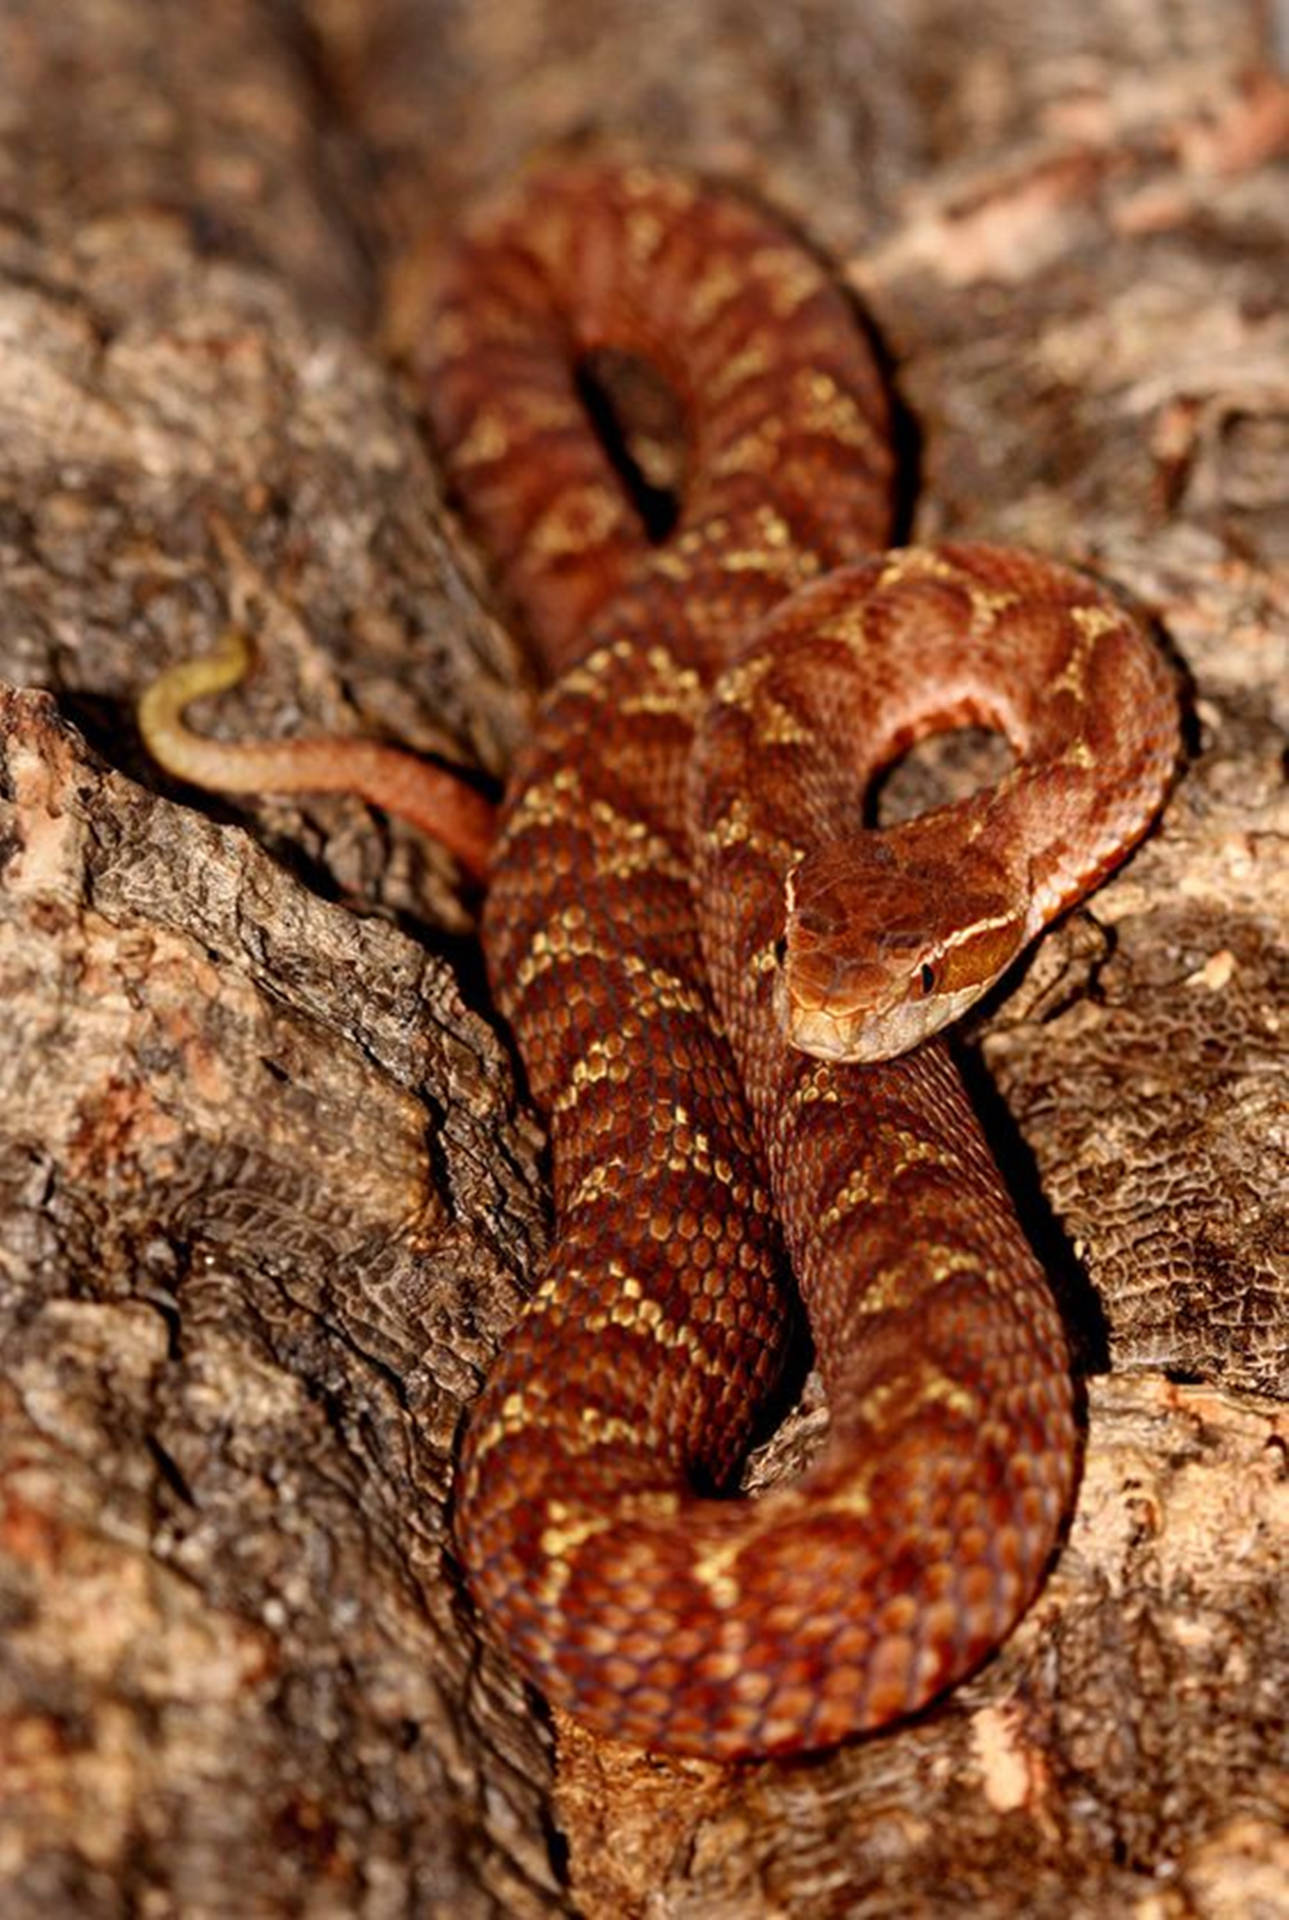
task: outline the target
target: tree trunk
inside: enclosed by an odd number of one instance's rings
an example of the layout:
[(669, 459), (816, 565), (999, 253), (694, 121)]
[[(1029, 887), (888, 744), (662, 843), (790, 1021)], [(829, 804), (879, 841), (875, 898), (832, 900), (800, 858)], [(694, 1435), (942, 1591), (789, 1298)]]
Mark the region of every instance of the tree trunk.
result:
[[(1275, 997), (1287, 910), (1278, 761), (1287, 689), (1288, 191), (1289, 105), (1255, 0), (1014, 4), (557, 0), (189, 7), (176, 0), (8, 0), (0, 12), (0, 970), (8, 1027), (0, 1074), (0, 1912), (33, 1916), (539, 1915), (1247, 1915), (1283, 1899), (1284, 1507), (1276, 1507), (1286, 1326)], [(611, 1749), (543, 1716), (473, 1617), (451, 1549), (450, 1482), (458, 1424), (532, 1277), (547, 1228), (539, 1136), (470, 939), (472, 903), (436, 850), (347, 800), (234, 808), (166, 785), (138, 746), (132, 698), (157, 671), (254, 609), (262, 671), (207, 718), (215, 732), (375, 730), (501, 776), (527, 717), (526, 671), (445, 513), (396, 350), (407, 345), (421, 260), (474, 195), (567, 140), (681, 163), (758, 191), (838, 260), (891, 353), (919, 471), (915, 535), (1016, 540), (1097, 567), (1153, 613), (1190, 678), (1189, 760), (1160, 830), (1120, 877), (1056, 931), (964, 1047), (990, 1129), (1080, 1340), (1089, 1429), (1079, 1500), (1056, 1572), (1031, 1615), (987, 1669), (916, 1723), (809, 1762), (721, 1770)], [(758, 1467), (772, 1479), (820, 1415), (805, 1412)]]

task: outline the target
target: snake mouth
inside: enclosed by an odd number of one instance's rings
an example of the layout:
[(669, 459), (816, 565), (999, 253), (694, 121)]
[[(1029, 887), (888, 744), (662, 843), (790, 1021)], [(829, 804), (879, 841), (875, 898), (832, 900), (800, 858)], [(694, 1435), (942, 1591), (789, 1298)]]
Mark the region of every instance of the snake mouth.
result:
[(884, 1040), (885, 1021), (876, 1022), (852, 1007), (840, 1007), (817, 997), (807, 1002), (794, 987), (789, 971), (782, 967), (775, 978), (774, 999), (776, 1019), (790, 1047), (833, 1064), (879, 1060), (900, 1049), (890, 1047)]
[(840, 1015), (828, 1008), (808, 1008), (797, 1005), (789, 1009), (786, 1026), (789, 1043), (798, 1050), (833, 1064), (876, 1064), (905, 1054), (928, 1038), (939, 1023), (927, 1019), (924, 1009), (906, 1005), (889, 1010), (877, 1019)]
[(775, 979), (774, 1010), (781, 1030), (790, 1047), (831, 1064), (874, 1064), (897, 1058), (924, 1043), (974, 1003), (982, 989), (978, 986), (933, 998), (898, 1000), (875, 1009), (814, 992), (809, 998), (793, 979), (790, 966), (780, 970)]
[(789, 1042), (794, 1048), (821, 1060), (838, 1063), (848, 1063), (864, 1057), (855, 1050), (856, 1040), (828, 1011), (794, 1008), (789, 1011), (787, 1030)]

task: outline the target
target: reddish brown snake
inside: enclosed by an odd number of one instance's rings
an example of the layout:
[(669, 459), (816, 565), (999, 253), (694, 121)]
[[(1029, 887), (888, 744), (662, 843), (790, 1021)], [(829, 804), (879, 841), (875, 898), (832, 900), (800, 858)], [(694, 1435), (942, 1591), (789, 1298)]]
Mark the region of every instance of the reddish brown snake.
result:
[[(883, 388), (848, 304), (826, 272), (770, 218), (735, 198), (649, 169), (571, 165), (542, 174), (463, 239), (443, 277), (422, 370), (433, 429), (459, 497), (552, 683), (511, 779), (491, 861), (483, 934), (491, 982), (549, 1124), (558, 1231), (544, 1276), (474, 1409), (458, 1478), (456, 1531), (473, 1590), (520, 1664), (547, 1696), (621, 1739), (724, 1758), (815, 1747), (911, 1711), (978, 1663), (1026, 1609), (1048, 1562), (1072, 1489), (1077, 1445), (1062, 1324), (936, 1029), (976, 997), (1046, 921), (1111, 870), (1154, 817), (1177, 751), (1172, 677), (1132, 617), (1086, 577), (1022, 554), (969, 546), (887, 553), (892, 467)], [(679, 520), (653, 545), (584, 406), (583, 370), (605, 346), (645, 358), (679, 398), (686, 434)], [(722, 1498), (780, 1368), (789, 1316), (787, 1246), (832, 1408), (829, 1449), (801, 1484), (750, 1503)], [(967, 719), (1004, 730), (1017, 758), (999, 788), (896, 830), (855, 830), (872, 776), (926, 731)], [(282, 749), (257, 748), (248, 784), (283, 791), (321, 783)], [(323, 750), (325, 780), (400, 806), (336, 744)], [(188, 773), (175, 699), (152, 713), (159, 756)], [(247, 774), (217, 748), (197, 777), (228, 786)], [(455, 836), (459, 852), (476, 858), (487, 822), (476, 813)], [(433, 831), (446, 802), (436, 788), (421, 811)]]

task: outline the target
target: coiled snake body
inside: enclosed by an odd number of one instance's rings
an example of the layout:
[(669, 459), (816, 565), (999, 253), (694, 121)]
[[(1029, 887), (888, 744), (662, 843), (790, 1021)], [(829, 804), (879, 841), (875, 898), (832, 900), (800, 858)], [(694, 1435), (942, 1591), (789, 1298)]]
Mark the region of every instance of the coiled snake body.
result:
[[(1176, 751), (1175, 699), (1165, 666), (1120, 606), (1081, 576), (1022, 555), (970, 546), (887, 554), (892, 466), (882, 385), (848, 303), (813, 257), (757, 209), (658, 171), (570, 165), (542, 175), (462, 242), (440, 286), (423, 372), (434, 431), (462, 501), (553, 682), (511, 781), (491, 867), (483, 931), (490, 979), (549, 1123), (558, 1230), (544, 1277), (473, 1411), (457, 1486), (457, 1533), (474, 1592), (541, 1691), (610, 1736), (722, 1758), (816, 1747), (912, 1710), (981, 1660), (1034, 1596), (1072, 1490), (1076, 1445), (1067, 1349), (1048, 1285), (1025, 1241), (937, 1028), (979, 994), (1044, 922), (1112, 867), (1153, 817)], [(583, 402), (582, 369), (604, 347), (645, 358), (680, 400), (686, 467), (676, 527), (652, 545)], [(753, 1502), (721, 1499), (780, 1369), (791, 1309), (785, 1247), (806, 1307), (832, 1413), (828, 1451), (800, 1484)], [(928, 729), (970, 719), (1004, 730), (1017, 759), (997, 789), (899, 828), (856, 832), (871, 777)]]

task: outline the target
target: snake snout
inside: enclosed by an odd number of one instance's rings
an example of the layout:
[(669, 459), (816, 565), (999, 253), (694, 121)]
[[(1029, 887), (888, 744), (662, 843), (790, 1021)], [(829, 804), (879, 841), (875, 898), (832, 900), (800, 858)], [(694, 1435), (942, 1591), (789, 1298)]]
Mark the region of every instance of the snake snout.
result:
[(775, 1001), (777, 1016), (790, 1045), (826, 1060), (845, 1061), (883, 1058), (893, 1050), (883, 1037), (895, 1006), (889, 970), (811, 938), (809, 928), (790, 923), (776, 980)]

